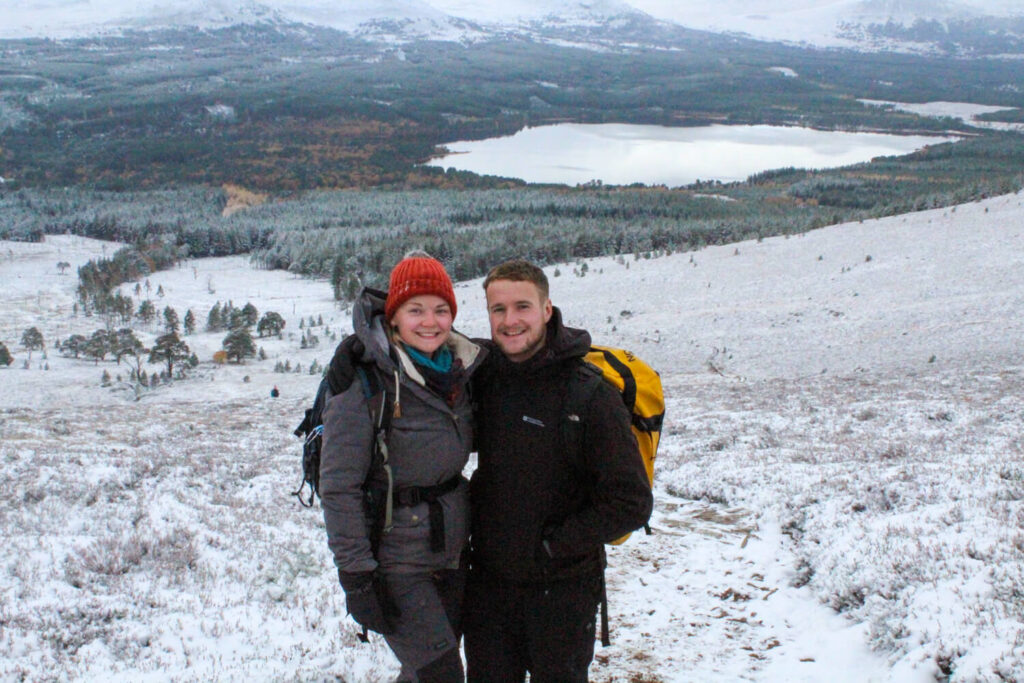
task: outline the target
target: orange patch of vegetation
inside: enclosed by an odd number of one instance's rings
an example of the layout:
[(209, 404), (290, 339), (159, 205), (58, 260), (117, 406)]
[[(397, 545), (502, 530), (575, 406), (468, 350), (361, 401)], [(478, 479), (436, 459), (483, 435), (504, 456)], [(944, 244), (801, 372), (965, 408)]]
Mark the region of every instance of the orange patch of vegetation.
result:
[(847, 177), (857, 178), (867, 180), (898, 181), (913, 181), (917, 179), (911, 175), (895, 175), (880, 173), (847, 173)]
[(222, 188), (227, 196), (227, 201), (225, 207), (222, 212), (223, 216), (227, 217), (243, 209), (264, 204), (267, 199), (267, 195), (253, 192), (239, 186), (231, 184), (224, 184)]

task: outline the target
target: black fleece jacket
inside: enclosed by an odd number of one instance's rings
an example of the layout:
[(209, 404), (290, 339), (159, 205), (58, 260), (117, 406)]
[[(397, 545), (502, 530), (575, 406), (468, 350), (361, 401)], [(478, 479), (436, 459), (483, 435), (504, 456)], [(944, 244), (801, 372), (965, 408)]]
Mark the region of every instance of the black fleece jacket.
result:
[(561, 421), (568, 419), (566, 403), (569, 382), (591, 343), (588, 332), (563, 326), (557, 307), (547, 327), (546, 345), (535, 356), (521, 363), (512, 363), (493, 347), (486, 363), (474, 377), (479, 463), (471, 481), (472, 537), (472, 566), (510, 581), (535, 582), (563, 579), (602, 569), (604, 562), (603, 544), (643, 525), (650, 517), (653, 501), (643, 464), (630, 428), (630, 416), (615, 388), (602, 382), (582, 416), (583, 444), (574, 457), (563, 446)]

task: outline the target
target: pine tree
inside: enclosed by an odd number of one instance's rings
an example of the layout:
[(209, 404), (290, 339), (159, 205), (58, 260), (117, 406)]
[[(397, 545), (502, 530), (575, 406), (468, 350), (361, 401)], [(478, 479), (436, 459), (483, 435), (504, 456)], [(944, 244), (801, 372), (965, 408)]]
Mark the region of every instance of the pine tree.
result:
[(248, 329), (248, 318), (242, 309), (232, 309), (230, 312), (230, 316), (226, 319), (228, 324), (227, 325), (229, 330)]
[(184, 334), (189, 335), (193, 334), (195, 331), (196, 322), (195, 317), (191, 309), (188, 309), (183, 320), (183, 330)]
[(241, 310), (244, 323), (247, 327), (252, 327), (256, 325), (259, 318), (258, 311), (254, 305), (248, 302), (247, 302)]
[(243, 326), (233, 330), (223, 339), (222, 345), (227, 354), (228, 359), (233, 359), (240, 364), (244, 358), (256, 356), (256, 346), (248, 329)]
[(0, 342), (0, 366), (6, 367), (12, 364), (13, 358), (5, 344), (2, 342)]
[(58, 351), (63, 355), (67, 356), (69, 355), (77, 359), (84, 349), (87, 339), (83, 335), (75, 334), (59, 344)]
[(29, 353), (29, 361), (31, 358), (31, 351), (44, 349), (45, 345), (43, 337), (41, 333), (37, 328), (33, 326), (24, 330), (21, 340), (21, 344)]
[(173, 376), (173, 371), (174, 363), (186, 360), (189, 356), (190, 350), (187, 344), (178, 338), (177, 333), (171, 332), (158, 337), (150, 351), (149, 362), (167, 362), (167, 376)]
[(97, 365), (99, 361), (104, 360), (106, 355), (111, 352), (112, 348), (111, 334), (106, 329), (100, 329), (95, 331), (85, 343), (82, 350), (85, 355), (93, 359)]
[(146, 350), (141, 342), (131, 328), (121, 328), (113, 336), (111, 350), (119, 364), (122, 358), (126, 356), (132, 356), (138, 359), (144, 354)]
[(222, 309), (219, 300), (211, 308), (208, 314), (206, 326), (206, 330), (210, 332), (217, 332), (223, 330)]
[(265, 334), (269, 336), (274, 335), (281, 336), (281, 333), (285, 326), (285, 321), (280, 314), (273, 311), (267, 311), (259, 321), (257, 325), (258, 336), (263, 337)]
[(156, 309), (152, 301), (147, 299), (141, 302), (135, 315), (145, 324), (148, 325), (156, 318)]
[(180, 319), (175, 309), (167, 305), (163, 311), (164, 325), (165, 331), (168, 332), (177, 333), (180, 327)]

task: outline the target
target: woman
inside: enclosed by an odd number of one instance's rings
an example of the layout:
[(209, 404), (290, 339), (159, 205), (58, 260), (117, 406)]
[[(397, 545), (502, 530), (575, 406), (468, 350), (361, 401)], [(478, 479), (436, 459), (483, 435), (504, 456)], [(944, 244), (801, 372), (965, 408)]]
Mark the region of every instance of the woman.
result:
[[(463, 681), (463, 670), (459, 652), (461, 601), (465, 570), (462, 558), (468, 536), (468, 483), (461, 475), (473, 441), (471, 408), (467, 390), (469, 378), (487, 352), (452, 329), (457, 307), (451, 281), (441, 264), (421, 251), (408, 254), (392, 271), (387, 295), (365, 288), (354, 309), (354, 333), (364, 348), (351, 387), (326, 402), (319, 486), (329, 541), (351, 616), (366, 629), (382, 633), (401, 664), (400, 680), (418, 683)], [(385, 406), (381, 428), (385, 435), (386, 455), (375, 445), (380, 405)]]

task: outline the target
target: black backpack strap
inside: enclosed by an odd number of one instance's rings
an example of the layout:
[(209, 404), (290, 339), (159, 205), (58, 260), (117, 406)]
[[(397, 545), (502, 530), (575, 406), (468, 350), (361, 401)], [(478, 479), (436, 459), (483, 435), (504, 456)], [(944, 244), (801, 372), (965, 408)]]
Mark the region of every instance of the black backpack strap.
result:
[[(372, 520), (370, 540), (372, 552), (375, 558), (378, 554), (381, 537), (391, 531), (394, 490), (393, 475), (390, 464), (387, 439), (389, 434), (394, 407), (394, 401), (376, 366), (361, 364), (356, 367), (356, 376), (359, 378), (373, 427), (374, 437), (372, 459), (369, 477), (363, 488), (368, 502)], [(384, 481), (383, 486), (375, 478), (374, 473), (378, 471), (383, 472)]]
[(610, 350), (602, 349), (601, 352), (606, 362), (622, 377), (624, 385), (621, 392), (623, 401), (632, 414), (636, 404), (637, 388), (636, 381), (630, 368), (612, 353)]
[[(320, 384), (312, 407), (306, 410), (303, 420), (293, 432), (297, 437), (304, 438), (302, 461), (302, 479), (297, 490), (292, 492), (304, 507), (312, 507), (315, 496), (319, 495), (319, 473), (322, 439), (322, 414), (326, 403), (332, 394), (327, 380), (323, 379)], [(304, 498), (304, 488), (309, 487), (308, 498)]]
[(585, 428), (584, 419), (586, 409), (598, 386), (603, 380), (603, 375), (599, 368), (584, 361), (571, 367), (568, 379), (565, 406), (565, 415), (561, 422), (560, 429), (561, 433), (560, 437), (565, 452), (569, 453), (571, 463), (578, 469), (582, 469), (582, 454), (581, 449)]
[[(350, 335), (338, 345), (329, 367), (319, 385), (312, 407), (306, 410), (303, 419), (293, 432), (298, 437), (304, 439), (302, 461), (302, 480), (298, 489), (292, 492), (304, 507), (312, 507), (316, 496), (319, 496), (319, 472), (322, 444), (322, 420), (327, 401), (330, 397), (346, 391), (353, 380), (357, 361), (353, 360), (362, 356), (363, 348), (362, 342), (354, 335)], [(305, 497), (304, 489), (309, 486), (309, 495)]]
[[(561, 421), (561, 438), (564, 451), (569, 454), (570, 462), (578, 469), (582, 469), (582, 446), (586, 428), (585, 421), (586, 410), (598, 387), (604, 381), (602, 370), (583, 360), (571, 369), (568, 381), (565, 406), (566, 410), (565, 416)], [(602, 560), (600, 591), (601, 619), (601, 640), (602, 646), (610, 645), (608, 606), (606, 585)]]

